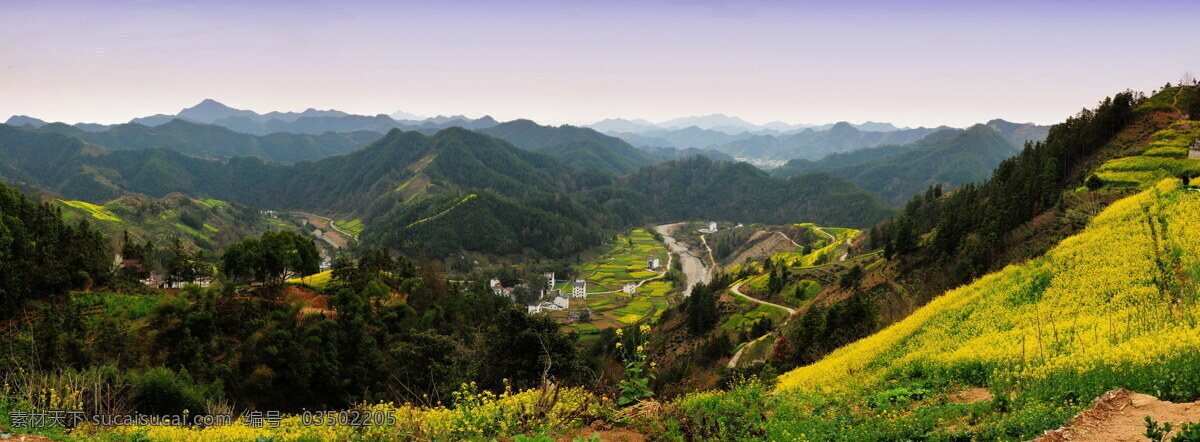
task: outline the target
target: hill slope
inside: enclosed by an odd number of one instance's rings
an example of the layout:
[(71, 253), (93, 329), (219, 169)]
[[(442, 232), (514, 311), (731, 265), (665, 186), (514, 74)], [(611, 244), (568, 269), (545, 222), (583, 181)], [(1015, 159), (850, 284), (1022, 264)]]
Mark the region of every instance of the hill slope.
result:
[(661, 220), (681, 220), (710, 219), (785, 224), (800, 219), (824, 224), (857, 227), (867, 226), (892, 213), (881, 200), (842, 178), (823, 173), (805, 174), (779, 180), (746, 163), (715, 162), (705, 157), (695, 157), (686, 159), (666, 162), (642, 168), (622, 180), (623, 187), (639, 190), (645, 197), (644, 206), (658, 208)]
[(901, 146), (884, 146), (831, 155), (819, 161), (794, 160), (772, 173), (779, 177), (803, 172), (824, 171), (847, 178), (863, 188), (878, 193), (894, 206), (901, 205), (912, 196), (935, 184), (943, 184), (950, 188), (963, 184), (985, 180), (1000, 163), (1018, 152), (1018, 148), (1010, 142), (998, 131), (983, 125), (977, 125), (965, 130), (947, 129), (933, 133), (912, 144)]
[(619, 139), (602, 134), (592, 129), (566, 125), (557, 127), (542, 126), (528, 120), (515, 120), (492, 127), (476, 130), (504, 140), (524, 149), (546, 153), (574, 166), (605, 170), (623, 174), (631, 172), (641, 166), (654, 162), (652, 156)]
[[(921, 376), (930, 388), (945, 388), (960, 384), (980, 386), (1003, 392), (1016, 391), (1013, 408), (1050, 413), (1046, 418), (1064, 421), (1089, 399), (1116, 386), (1178, 399), (1190, 399), (1200, 395), (1200, 317), (1194, 285), (1200, 274), (1200, 196), (1171, 178), (1146, 191), (1109, 206), (1080, 234), (1065, 240), (1044, 256), (1006, 269), (948, 293), (887, 329), (835, 352), (815, 364), (781, 375), (778, 390), (884, 392), (890, 382), (910, 383)], [(1076, 401), (1066, 408), (1056, 407), (1063, 399)], [(1038, 430), (1026, 428), (1022, 436), (1036, 435)], [(1117, 245), (1121, 253), (1107, 253)]]

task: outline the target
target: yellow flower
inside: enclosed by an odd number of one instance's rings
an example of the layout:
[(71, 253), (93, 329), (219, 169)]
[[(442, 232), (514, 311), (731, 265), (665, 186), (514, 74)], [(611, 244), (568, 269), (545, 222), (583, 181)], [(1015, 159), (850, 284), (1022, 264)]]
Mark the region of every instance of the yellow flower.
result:
[(616, 344), (616, 348), (620, 348), (624, 346), (623, 345), (621, 342), (617, 342)]

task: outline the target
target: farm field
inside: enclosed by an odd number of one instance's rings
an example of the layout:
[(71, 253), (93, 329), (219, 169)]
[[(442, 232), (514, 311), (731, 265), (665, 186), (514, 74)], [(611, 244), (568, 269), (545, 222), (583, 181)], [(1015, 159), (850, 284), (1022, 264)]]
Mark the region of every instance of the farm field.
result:
[(55, 200), (54, 204), (62, 210), (63, 217), (68, 220), (87, 219), (92, 226), (106, 234), (110, 241), (121, 241), (126, 231), (134, 241), (153, 241), (157, 247), (169, 247), (177, 238), (189, 249), (215, 250), (242, 237), (277, 229), (296, 230), (299, 226), (280, 219), (262, 217), (254, 210), (219, 200), (209, 199), (196, 200), (181, 196), (171, 196), (160, 199), (124, 196), (100, 205), (79, 201)]
[[(923, 434), (934, 439), (959, 433), (976, 435), (980, 439), (1026, 439), (1057, 426), (1090, 404), (1091, 398), (1116, 387), (1148, 392), (1170, 401), (1191, 398), (1200, 390), (1197, 357), (1200, 346), (1200, 319), (1194, 282), (1200, 277), (1200, 195), (1182, 187), (1178, 180), (1164, 180), (1139, 194), (1117, 202), (1097, 216), (1082, 233), (1068, 238), (1043, 256), (984, 277), (973, 283), (949, 292), (883, 331), (837, 350), (820, 361), (781, 376), (769, 401), (774, 414), (764, 425), (767, 439), (784, 439), (801, 433), (816, 439), (843, 437), (850, 439), (869, 438), (871, 434)], [(763, 385), (753, 384), (718, 395), (695, 394), (681, 402), (685, 410), (718, 401), (728, 406), (767, 397), (756, 392)], [(971, 387), (1004, 398), (973, 405), (945, 399)], [(944, 433), (926, 433), (932, 421), (957, 423)], [(1115, 243), (1121, 244), (1123, 254), (1104, 253)], [(1163, 227), (1157, 234), (1146, 228), (1148, 221)], [(812, 414), (813, 407), (821, 407), (826, 413)]]
[[(583, 323), (572, 323), (565, 326), (586, 335), (597, 333), (605, 328), (622, 327), (642, 322), (657, 317), (672, 304), (672, 282), (655, 280), (668, 268), (669, 254), (661, 242), (644, 229), (634, 229), (626, 235), (622, 235), (611, 249), (593, 261), (577, 267), (577, 271), (587, 282), (587, 299), (571, 299), (570, 310), (578, 309), (586, 306), (592, 310), (592, 321)], [(634, 295), (621, 292), (625, 283), (642, 283)], [(647, 270), (647, 259), (654, 257), (660, 260), (660, 271)], [(556, 287), (567, 293), (571, 292), (571, 282), (567, 281)], [(554, 315), (565, 321), (566, 313)]]
[(1200, 175), (1200, 159), (1188, 159), (1188, 148), (1200, 135), (1200, 121), (1179, 121), (1153, 135), (1149, 147), (1138, 155), (1114, 159), (1106, 162), (1099, 169), (1096, 175), (1108, 185), (1144, 189), (1164, 179), (1184, 175), (1195, 176)]

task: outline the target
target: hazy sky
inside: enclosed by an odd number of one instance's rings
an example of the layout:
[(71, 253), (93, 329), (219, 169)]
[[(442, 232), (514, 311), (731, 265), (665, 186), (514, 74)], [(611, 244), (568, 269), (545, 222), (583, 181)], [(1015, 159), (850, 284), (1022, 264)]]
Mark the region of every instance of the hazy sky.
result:
[(156, 113), (174, 113), (207, 97), (259, 112), (333, 108), (353, 113), (488, 114), (502, 120), (524, 117), (545, 123), (586, 123), (611, 116), (655, 120), (723, 112), (758, 123), (779, 120), (794, 123), (889, 121), (901, 125), (966, 125), (995, 118), (1051, 124), (1124, 88), (1148, 91), (1189, 72), (1200, 74), (1200, 2), (1194, 1), (844, 1), (548, 1), (398, 2), (277, 0), (269, 1), (0, 1), (0, 120), (21, 113), (53, 121), (114, 123)]

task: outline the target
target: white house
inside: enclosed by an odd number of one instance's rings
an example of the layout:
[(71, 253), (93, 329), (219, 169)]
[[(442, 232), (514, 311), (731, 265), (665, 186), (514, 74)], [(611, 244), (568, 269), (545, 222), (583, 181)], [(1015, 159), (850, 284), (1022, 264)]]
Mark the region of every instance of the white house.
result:
[(647, 259), (647, 269), (652, 270), (658, 270), (660, 266), (660, 259), (653, 257)]
[(164, 276), (151, 272), (149, 277), (140, 281), (143, 284), (149, 287), (164, 289), (181, 289), (187, 284), (194, 284), (200, 287), (205, 288), (210, 287), (213, 281), (213, 277), (199, 277), (191, 281), (180, 281), (168, 282)]
[(495, 295), (500, 296), (505, 294), (503, 288), (499, 279), (492, 278), (494, 279), (489, 280), (489, 286)]
[(585, 299), (587, 295), (586, 288), (586, 280), (582, 279), (576, 279), (572, 285), (572, 290), (571, 297), (577, 299)]
[(622, 292), (626, 294), (633, 294), (636, 292), (637, 284), (633, 283), (625, 283), (622, 289)]
[(570, 300), (566, 297), (557, 297), (553, 300), (552, 304), (557, 307), (556, 310), (562, 310), (568, 308)]
[(553, 272), (548, 272), (543, 275), (544, 276), (545, 276), (547, 280), (547, 286), (546, 290), (552, 290), (554, 286), (555, 280), (555, 273)]
[(708, 228), (709, 232), (717, 232), (718, 230), (717, 223), (715, 222), (710, 222)]

